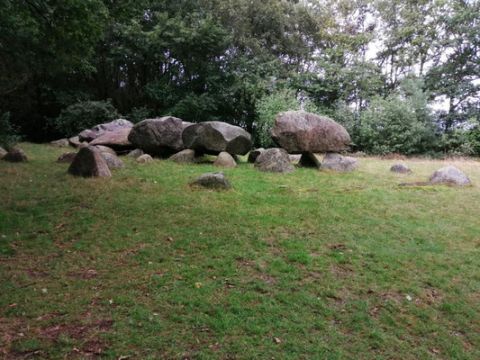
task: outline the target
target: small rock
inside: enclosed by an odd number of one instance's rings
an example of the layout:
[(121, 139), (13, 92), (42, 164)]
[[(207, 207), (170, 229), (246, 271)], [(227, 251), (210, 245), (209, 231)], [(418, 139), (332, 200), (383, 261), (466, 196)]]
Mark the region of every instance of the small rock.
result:
[(255, 166), (258, 170), (266, 172), (289, 173), (294, 171), (294, 166), (290, 162), (289, 156), (287, 152), (283, 149), (277, 148), (272, 148), (264, 151), (258, 156), (255, 162)]
[(153, 158), (148, 154), (145, 154), (140, 156), (135, 160), (139, 163), (143, 164), (153, 162)]
[(324, 158), (322, 162), (321, 169), (324, 170), (328, 170), (340, 172), (350, 172), (354, 170), (358, 167), (358, 160), (352, 157), (343, 156), (339, 154), (333, 153), (328, 153)]
[(404, 174), (410, 173), (412, 172), (410, 168), (406, 165), (402, 163), (398, 163), (391, 166), (390, 171), (392, 172)]
[(201, 176), (191, 183), (191, 185), (195, 185), (213, 189), (230, 189), (231, 185), (222, 172), (215, 173), (206, 173)]
[(50, 144), (57, 147), (69, 147), (70, 145), (70, 144), (68, 139), (64, 138), (65, 139), (54, 140), (56, 141), (51, 141)]
[(169, 160), (173, 161), (177, 163), (194, 163), (195, 161), (195, 151), (190, 149), (185, 149), (169, 157)]
[(60, 163), (72, 163), (77, 154), (76, 152), (66, 152), (58, 157), (57, 162)]
[(2, 159), (3, 160), (10, 162), (26, 162), (29, 160), (28, 159), (25, 153), (22, 149), (18, 148), (13, 148), (4, 155)]
[(135, 149), (131, 151), (127, 154), (128, 157), (132, 157), (132, 158), (136, 159), (144, 154), (143, 150), (139, 149)]
[(257, 158), (265, 149), (263, 148), (258, 148), (251, 151), (250, 152), (248, 156), (248, 162), (251, 163), (255, 163), (255, 162)]
[(446, 166), (434, 172), (434, 173), (430, 178), (430, 184), (444, 184), (451, 185), (464, 186), (471, 185), (470, 179), (460, 170), (453, 166)]
[(229, 168), (233, 168), (237, 166), (237, 165), (234, 159), (229, 153), (225, 152), (221, 152), (217, 157), (217, 158), (214, 163), (215, 166)]
[(111, 173), (107, 163), (103, 157), (101, 151), (96, 148), (97, 147), (90, 146), (81, 148), (71, 164), (68, 170), (69, 173), (75, 176), (90, 177), (111, 177)]
[(119, 169), (124, 167), (124, 163), (123, 162), (119, 157), (108, 152), (101, 152), (102, 157), (105, 159), (110, 170), (115, 169)]
[(4, 148), (0, 147), (0, 159), (1, 159), (8, 153)]

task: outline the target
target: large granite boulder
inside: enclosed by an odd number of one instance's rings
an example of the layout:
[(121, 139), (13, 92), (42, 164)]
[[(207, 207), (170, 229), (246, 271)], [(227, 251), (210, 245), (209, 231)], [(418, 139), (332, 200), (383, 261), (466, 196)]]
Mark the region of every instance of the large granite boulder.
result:
[(115, 131), (120, 129), (125, 128), (131, 129), (133, 127), (133, 123), (127, 120), (123, 119), (119, 119), (106, 123), (97, 125), (90, 129), (86, 129), (79, 134), (79, 141), (81, 142), (85, 141), (90, 142), (102, 135), (108, 131)]
[(125, 149), (132, 148), (132, 145), (128, 139), (128, 137), (132, 129), (130, 128), (121, 128), (111, 131), (107, 131), (95, 139), (90, 142), (90, 145), (102, 145), (121, 150), (121, 149)]
[(28, 158), (23, 150), (19, 148), (12, 148), (3, 156), (2, 160), (4, 160), (10, 162), (27, 162)]
[(217, 121), (211, 121), (195, 124), (190, 126), (184, 130), (182, 136), (185, 147), (194, 150), (200, 154), (211, 154), (215, 155), (224, 151), (234, 155), (244, 155), (250, 151), (252, 144), (251, 135), (246, 131), (240, 127), (226, 123)]
[(464, 186), (471, 185), (470, 179), (460, 170), (453, 166), (446, 166), (434, 172), (434, 173), (429, 180), (431, 184), (443, 184), (460, 186)]
[(251, 163), (255, 163), (255, 162), (257, 158), (265, 149), (263, 148), (256, 148), (258, 149), (251, 150), (249, 153), (248, 158), (248, 162)]
[(8, 153), (4, 148), (0, 147), (0, 159), (1, 159)]
[(97, 149), (102, 153), (108, 153), (113, 155), (117, 155), (115, 151), (111, 148), (103, 145), (95, 145), (97, 146), (93, 146)]
[(134, 145), (147, 153), (154, 155), (169, 155), (185, 149), (182, 139), (182, 132), (191, 125), (191, 123), (185, 122), (178, 118), (170, 116), (152, 119), (147, 119), (140, 122), (135, 125), (129, 135), (128, 140)]
[(214, 162), (214, 166), (221, 167), (229, 168), (233, 168), (237, 166), (237, 164), (234, 158), (229, 153), (225, 152), (221, 152), (217, 157), (215, 161)]
[(276, 148), (272, 148), (263, 151), (256, 159), (254, 167), (261, 171), (270, 172), (285, 173), (289, 173), (294, 171), (294, 167), (290, 161), (289, 155), (284, 149)]
[(226, 190), (231, 188), (231, 185), (228, 180), (222, 172), (216, 173), (206, 173), (202, 175), (191, 183), (191, 185), (204, 187), (206, 188), (220, 190)]
[(177, 163), (194, 163), (195, 161), (195, 151), (190, 149), (185, 149), (169, 157), (169, 160), (173, 161)]
[(102, 155), (101, 151), (96, 148), (97, 147), (89, 146), (80, 149), (70, 166), (68, 170), (69, 173), (75, 176), (90, 177), (111, 177), (111, 173), (106, 161)]
[(288, 152), (293, 154), (306, 153), (314, 153), (337, 152), (346, 150), (351, 142), (350, 136), (344, 127), (327, 117), (301, 111), (290, 111), (278, 114), (271, 132), (272, 138), (277, 144)]
[(123, 168), (124, 166), (124, 164), (122, 160), (116, 155), (106, 152), (102, 152), (101, 154), (102, 156), (105, 160), (110, 170)]
[(339, 172), (350, 172), (354, 170), (358, 167), (358, 159), (351, 157), (343, 156), (339, 154), (329, 153), (324, 158), (321, 164), (321, 170), (329, 170)]

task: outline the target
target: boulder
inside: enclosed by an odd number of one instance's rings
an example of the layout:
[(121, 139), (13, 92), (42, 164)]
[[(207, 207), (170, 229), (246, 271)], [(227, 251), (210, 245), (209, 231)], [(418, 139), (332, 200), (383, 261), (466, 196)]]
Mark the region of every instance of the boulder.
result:
[(261, 171), (270, 172), (285, 173), (289, 173), (294, 171), (294, 166), (290, 162), (289, 155), (284, 149), (276, 148), (272, 148), (264, 151), (258, 156), (255, 163), (254, 167)]
[(222, 172), (215, 173), (206, 173), (202, 175), (190, 184), (195, 186), (199, 186), (212, 189), (230, 189), (231, 185), (225, 176)]
[(328, 170), (340, 172), (350, 172), (354, 170), (358, 167), (358, 159), (351, 157), (343, 156), (339, 154), (331, 153), (324, 156), (321, 166), (321, 170)]
[(129, 121), (124, 119), (119, 119), (106, 123), (97, 125), (90, 129), (87, 129), (83, 131), (78, 135), (81, 142), (85, 141), (90, 142), (95, 139), (102, 135), (108, 131), (115, 131), (122, 128), (132, 128), (134, 124)]
[(140, 156), (135, 160), (139, 163), (143, 164), (153, 162), (153, 158), (148, 154), (145, 154)]
[(118, 156), (107, 152), (101, 152), (102, 157), (104, 158), (110, 170), (123, 168), (124, 167), (124, 163), (123, 162)]
[(443, 184), (460, 186), (464, 186), (471, 185), (470, 179), (460, 170), (453, 166), (446, 166), (434, 172), (434, 173), (429, 180), (431, 184)]
[(224, 151), (230, 154), (240, 155), (244, 155), (250, 151), (252, 145), (251, 136), (249, 133), (240, 127), (226, 123), (217, 121), (197, 123), (188, 127), (183, 131), (182, 138), (186, 148), (192, 149), (201, 154), (210, 154), (215, 155)]
[(182, 140), (182, 132), (191, 125), (191, 123), (185, 122), (178, 118), (170, 116), (152, 119), (147, 119), (140, 122), (135, 125), (130, 133), (128, 138), (131, 143), (135, 146), (150, 154), (164, 156), (183, 150), (185, 148)]
[(1, 159), (8, 153), (4, 148), (0, 147), (0, 159)]
[(101, 153), (97, 148), (92, 146), (81, 148), (71, 164), (68, 170), (69, 173), (75, 176), (90, 177), (111, 177), (111, 173), (107, 163)]
[(403, 174), (407, 174), (412, 172), (410, 168), (406, 165), (402, 163), (395, 163), (397, 164), (392, 165), (390, 169), (391, 173), (392, 172)]
[(279, 146), (283, 148), (289, 153), (295, 154), (304, 153), (314, 153), (337, 152), (342, 151), (347, 149), (351, 142), (350, 136), (344, 127), (327, 117), (301, 111), (290, 111), (278, 114), (271, 132), (272, 138)]
[(237, 166), (237, 164), (235, 160), (229, 153), (225, 152), (221, 152), (217, 157), (214, 163), (214, 165), (218, 167), (233, 168)]
[(132, 147), (132, 145), (128, 139), (128, 137), (131, 131), (131, 128), (120, 128), (113, 131), (107, 131), (95, 139), (90, 142), (90, 145), (102, 145), (117, 149), (127, 149)]
[(104, 153), (108, 153), (113, 155), (117, 155), (115, 151), (109, 147), (101, 145), (97, 145), (94, 147), (100, 151), (100, 152)]
[(72, 163), (77, 154), (76, 152), (66, 152), (58, 157), (57, 162), (60, 163)]
[(311, 153), (306, 153), (302, 154), (299, 160), (299, 165), (303, 167), (314, 167), (320, 169), (321, 167), (321, 160), (319, 156), (319, 155)]
[(18, 148), (13, 148), (5, 154), (2, 159), (3, 160), (10, 162), (26, 162), (29, 160), (28, 159), (25, 153), (22, 149)]
[(127, 154), (127, 156), (132, 158), (136, 159), (140, 156), (145, 154), (144, 153), (143, 150), (139, 149), (135, 149), (131, 151)]
[(73, 136), (75, 137), (70, 137), (68, 140), (70, 145), (76, 148), (87, 146), (88, 144), (89, 143), (80, 141), (79, 136)]
[(195, 151), (190, 149), (185, 149), (169, 157), (169, 160), (179, 163), (194, 163), (195, 161)]
[(63, 139), (61, 139), (53, 141), (50, 142), (50, 145), (58, 147), (69, 147), (70, 145), (69, 140), (65, 138)]
[(248, 158), (248, 162), (251, 163), (255, 163), (255, 162), (257, 158), (265, 149), (263, 148), (258, 148), (249, 152)]

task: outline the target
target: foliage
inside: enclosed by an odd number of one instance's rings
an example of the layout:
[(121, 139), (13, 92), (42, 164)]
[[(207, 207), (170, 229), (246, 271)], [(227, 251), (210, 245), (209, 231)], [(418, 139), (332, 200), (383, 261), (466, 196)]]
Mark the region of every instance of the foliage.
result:
[(295, 93), (292, 90), (285, 89), (279, 90), (265, 97), (258, 101), (256, 109), (257, 115), (255, 125), (254, 139), (257, 146), (266, 148), (274, 146), (274, 143), (271, 137), (271, 132), (276, 116), (281, 112), (292, 110), (299, 110), (301, 105), (297, 98)]
[(92, 127), (97, 124), (108, 122), (119, 117), (119, 114), (110, 101), (84, 101), (68, 106), (54, 121), (54, 126), (58, 132), (67, 137), (76, 135), (81, 131)]
[(7, 150), (14, 146), (18, 142), (20, 138), (10, 121), (10, 113), (6, 112), (6, 113), (0, 115), (0, 146)]

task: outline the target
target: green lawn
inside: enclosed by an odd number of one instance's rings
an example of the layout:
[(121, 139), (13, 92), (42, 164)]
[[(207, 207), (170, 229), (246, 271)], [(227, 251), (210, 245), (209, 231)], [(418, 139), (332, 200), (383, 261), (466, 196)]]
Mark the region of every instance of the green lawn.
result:
[[(257, 172), (251, 164), (242, 163), (237, 169), (224, 170), (234, 187), (231, 191), (217, 192), (190, 188), (187, 184), (199, 174), (217, 169), (210, 165), (179, 165), (162, 159), (142, 166), (127, 158), (125, 170), (116, 171), (111, 179), (79, 179), (66, 174), (67, 165), (54, 163), (63, 150), (44, 145), (21, 144), (32, 160), (25, 164), (0, 163), (0, 357), (47, 359), (100, 357), (118, 359), (480, 359), (480, 161), (455, 162), (407, 160), (414, 175), (395, 175), (388, 171), (394, 160), (360, 159), (360, 170), (350, 174), (322, 173), (312, 169), (299, 169), (288, 176)], [(424, 180), (436, 169), (450, 162), (467, 173), (475, 185), (467, 188), (433, 187), (398, 187), (400, 182)]]

